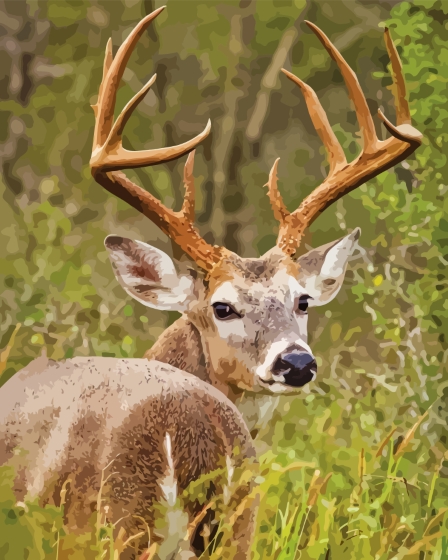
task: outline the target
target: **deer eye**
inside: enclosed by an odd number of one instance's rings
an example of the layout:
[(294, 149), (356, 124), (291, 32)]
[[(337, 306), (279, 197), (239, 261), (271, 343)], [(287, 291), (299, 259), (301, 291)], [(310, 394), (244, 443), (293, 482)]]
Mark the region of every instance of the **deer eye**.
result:
[(236, 312), (229, 304), (221, 302), (217, 302), (213, 304), (214, 312), (215, 317), (220, 320), (228, 320), (237, 318), (241, 318), (241, 315)]
[(301, 313), (306, 313), (308, 308), (308, 300), (311, 299), (310, 296), (304, 295), (302, 296), (300, 296), (297, 307), (298, 311), (303, 312)]

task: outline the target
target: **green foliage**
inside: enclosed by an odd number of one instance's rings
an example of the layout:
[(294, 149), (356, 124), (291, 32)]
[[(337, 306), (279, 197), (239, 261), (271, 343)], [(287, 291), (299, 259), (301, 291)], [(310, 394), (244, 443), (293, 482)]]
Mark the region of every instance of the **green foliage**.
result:
[(62, 529), (62, 519), (60, 509), (49, 506), (45, 508), (38, 507), (37, 503), (28, 501), (24, 503), (18, 502), (11, 487), (14, 479), (14, 475), (10, 467), (0, 467), (0, 557), (5, 560), (16, 560), (24, 558), (30, 558), (30, 560), (42, 560), (54, 554), (54, 547), (57, 540), (58, 531)]
[[(275, 157), (280, 156), (279, 180), (287, 204), (291, 209), (323, 179), (323, 152), (298, 91), (271, 71), (279, 43), (292, 39), (285, 64), (317, 91), (349, 159), (359, 153), (357, 125), (339, 75), (314, 36), (301, 23), (310, 18), (333, 38), (357, 73), (374, 115), (379, 106), (394, 120), (388, 61), (378, 28), (388, 25), (402, 57), (414, 124), (425, 135), (423, 144), (412, 158), (335, 203), (314, 224), (305, 242), (311, 246), (321, 245), (360, 225), (362, 256), (353, 262), (344, 288), (335, 302), (310, 313), (310, 343), (319, 360), (319, 378), (310, 390), (295, 398), (284, 398), (273, 421), (259, 437), (273, 448), (265, 458), (268, 472), (259, 479), (262, 496), (256, 547), (260, 557), (336, 560), (341, 558), (447, 560), (446, 518), (447, 475), (446, 429), (448, 301), (447, 294), (448, 230), (447, 210), (448, 70), (447, 3), (442, 0), (418, 0), (396, 3), (389, 14), (386, 3), (299, 1), (276, 2), (172, 2), (137, 46), (117, 98), (120, 109), (155, 69), (159, 80), (126, 127), (127, 148), (156, 147), (186, 140), (201, 129), (210, 115), (214, 134), (196, 154), (197, 224), (209, 242), (223, 243), (246, 257), (267, 251), (275, 240), (276, 227), (263, 186)], [(101, 75), (103, 49), (110, 35), (116, 48), (136, 21), (157, 6), (150, 2), (68, 2), (32, 0), (6, 3), (3, 25), (17, 48), (1, 52), (1, 132), (3, 155), (0, 277), (1, 349), (15, 335), (0, 384), (44, 350), (55, 360), (75, 355), (140, 356), (176, 317), (144, 308), (126, 296), (114, 280), (103, 244), (108, 232), (146, 240), (171, 253), (171, 243), (153, 226), (93, 182), (88, 169), (93, 121), (92, 109)], [(29, 560), (53, 553), (61, 515), (55, 508), (17, 507), (2, 476), (1, 538), (12, 536), (14, 549), (0, 543), (0, 556), (17, 560), (26, 548)], [(183, 161), (130, 173), (167, 204), (180, 208)], [(402, 457), (396, 456), (400, 443), (426, 411)], [(333, 473), (310, 507), (310, 488)], [(396, 430), (378, 458), (378, 449), (392, 430)], [(300, 463), (314, 466), (294, 469), (287, 466)], [(31, 52), (34, 64), (24, 63)]]

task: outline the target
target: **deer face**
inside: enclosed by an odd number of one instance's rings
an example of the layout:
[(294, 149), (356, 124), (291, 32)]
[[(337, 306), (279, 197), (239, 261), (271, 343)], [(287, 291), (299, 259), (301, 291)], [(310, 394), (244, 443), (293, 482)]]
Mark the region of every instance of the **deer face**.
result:
[(243, 259), (230, 252), (205, 278), (196, 278), (188, 271), (181, 273), (166, 254), (144, 243), (110, 235), (105, 241), (118, 279), (130, 295), (147, 306), (165, 310), (175, 310), (184, 313), (200, 332), (204, 351), (213, 377), (217, 383), (255, 392), (288, 393), (296, 391), (317, 376), (317, 364), (307, 341), (307, 320), (308, 308), (325, 304), (334, 298), (342, 285), (348, 260), (356, 246), (359, 229), (335, 242), (310, 251), (296, 261), (275, 249), (258, 259)]

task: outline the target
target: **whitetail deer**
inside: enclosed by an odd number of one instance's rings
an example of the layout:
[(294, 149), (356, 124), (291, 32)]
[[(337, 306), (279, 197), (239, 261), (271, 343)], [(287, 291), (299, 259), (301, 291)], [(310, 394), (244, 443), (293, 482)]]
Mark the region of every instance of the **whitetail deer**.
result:
[[(287, 209), (277, 188), (277, 160), (272, 167), (267, 185), (270, 202), (281, 227), (276, 246), (262, 257), (244, 259), (222, 247), (208, 245), (194, 226), (193, 150), (210, 133), (210, 121), (202, 133), (180, 146), (134, 152), (122, 148), (122, 131), (131, 114), (155, 80), (154, 75), (113, 121), (117, 89), (134, 45), (152, 20), (162, 11), (163, 7), (142, 19), (113, 57), (110, 40), (107, 47), (97, 105), (93, 106), (96, 118), (91, 163), (92, 175), (99, 184), (152, 220), (186, 252), (202, 271), (180, 270), (168, 255), (145, 243), (111, 235), (105, 241), (118, 280), (130, 295), (148, 307), (182, 312), (183, 316), (168, 329), (146, 355), (151, 361), (96, 358), (66, 361), (64, 365), (46, 365), (40, 373), (35, 365), (8, 383), (2, 393), (7, 413), (3, 413), (3, 424), (8, 426), (7, 454), (15, 445), (28, 447), (40, 460), (18, 472), (22, 488), (43, 493), (42, 465), (50, 477), (54, 475), (59, 489), (68, 473), (75, 472), (72, 502), (80, 499), (88, 479), (93, 496), (99, 490), (99, 472), (115, 455), (127, 457), (126, 461), (116, 458), (114, 468), (120, 474), (114, 496), (115, 517), (124, 509), (136, 511), (151, 523), (151, 515), (141, 510), (163, 494), (164, 478), (169, 475), (182, 491), (187, 481), (215, 467), (239, 438), (245, 455), (253, 453), (247, 430), (233, 404), (241, 393), (262, 396), (296, 392), (316, 377), (317, 363), (307, 343), (307, 308), (328, 303), (340, 291), (348, 261), (355, 248), (360, 229), (295, 259), (306, 229), (331, 203), (410, 155), (421, 143), (421, 134), (412, 126), (399, 56), (386, 28), (385, 39), (392, 65), (398, 123), (394, 125), (378, 112), (392, 138), (379, 141), (367, 103), (356, 77), (339, 52), (320, 29), (308, 23), (340, 69), (356, 111), (363, 138), (363, 151), (349, 164), (314, 91), (289, 71), (282, 72), (302, 89), (313, 123), (328, 152), (329, 175), (291, 214)], [(154, 165), (177, 158), (190, 151), (184, 170), (185, 200), (179, 213), (169, 209), (122, 173), (123, 169)], [(29, 419), (40, 434), (38, 442), (30, 441), (19, 414)], [(207, 437), (187, 429), (191, 421), (211, 435)], [(144, 437), (154, 431), (158, 434), (149, 444), (142, 444)], [(155, 465), (152, 478), (140, 464)], [(187, 448), (182, 439), (188, 435), (195, 440)], [(34, 393), (33, 386), (39, 384), (46, 388)], [(179, 548), (177, 540), (170, 550), (173, 555)], [(171, 407), (168, 417), (164, 408), (168, 400)], [(135, 473), (144, 478), (134, 482)]]

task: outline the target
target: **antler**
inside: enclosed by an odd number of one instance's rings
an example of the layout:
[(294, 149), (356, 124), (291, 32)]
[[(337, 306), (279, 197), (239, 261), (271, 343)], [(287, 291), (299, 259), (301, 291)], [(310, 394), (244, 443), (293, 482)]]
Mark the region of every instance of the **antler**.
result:
[[(223, 248), (209, 245), (199, 234), (193, 224), (194, 216), (194, 182), (193, 178), (194, 148), (210, 134), (211, 124), (209, 120), (205, 129), (194, 138), (180, 145), (150, 150), (128, 151), (122, 147), (122, 136), (124, 127), (135, 109), (156, 79), (155, 74), (148, 82), (129, 102), (114, 122), (114, 113), (117, 90), (130, 56), (137, 42), (150, 23), (160, 14), (164, 7), (160, 7), (140, 21), (120, 47), (114, 58), (112, 54), (112, 44), (110, 38), (107, 44), (102, 77), (97, 104), (92, 106), (96, 118), (90, 164), (92, 175), (97, 182), (114, 195), (128, 203), (151, 220), (174, 241), (204, 269), (211, 270), (216, 263), (220, 261), (225, 251)], [(184, 168), (184, 178), (186, 194), (183, 206), (179, 213), (169, 209), (149, 193), (129, 180), (120, 170), (153, 165), (175, 159), (191, 151)]]
[(277, 186), (277, 176), (278, 158), (274, 164), (269, 175), (268, 186), (268, 193), (274, 213), (280, 224), (277, 246), (286, 254), (293, 255), (299, 246), (305, 231), (314, 220), (329, 206), (338, 199), (409, 156), (421, 143), (422, 135), (411, 124), (411, 119), (400, 58), (387, 28), (385, 32), (385, 40), (392, 67), (392, 75), (395, 87), (396, 119), (398, 124), (394, 126), (379, 109), (378, 114), (392, 137), (383, 142), (377, 138), (372, 117), (368, 108), (367, 102), (355, 74), (336, 48), (318, 27), (307, 21), (307, 25), (311, 28), (338, 66), (344, 78), (350, 97), (354, 104), (363, 139), (363, 149), (360, 155), (348, 165), (344, 152), (331, 127), (325, 112), (313, 89), (287, 70), (281, 69), (287, 77), (301, 88), (314, 126), (326, 149), (329, 162), (329, 172), (323, 183), (304, 199), (297, 209), (291, 213), (286, 209)]

